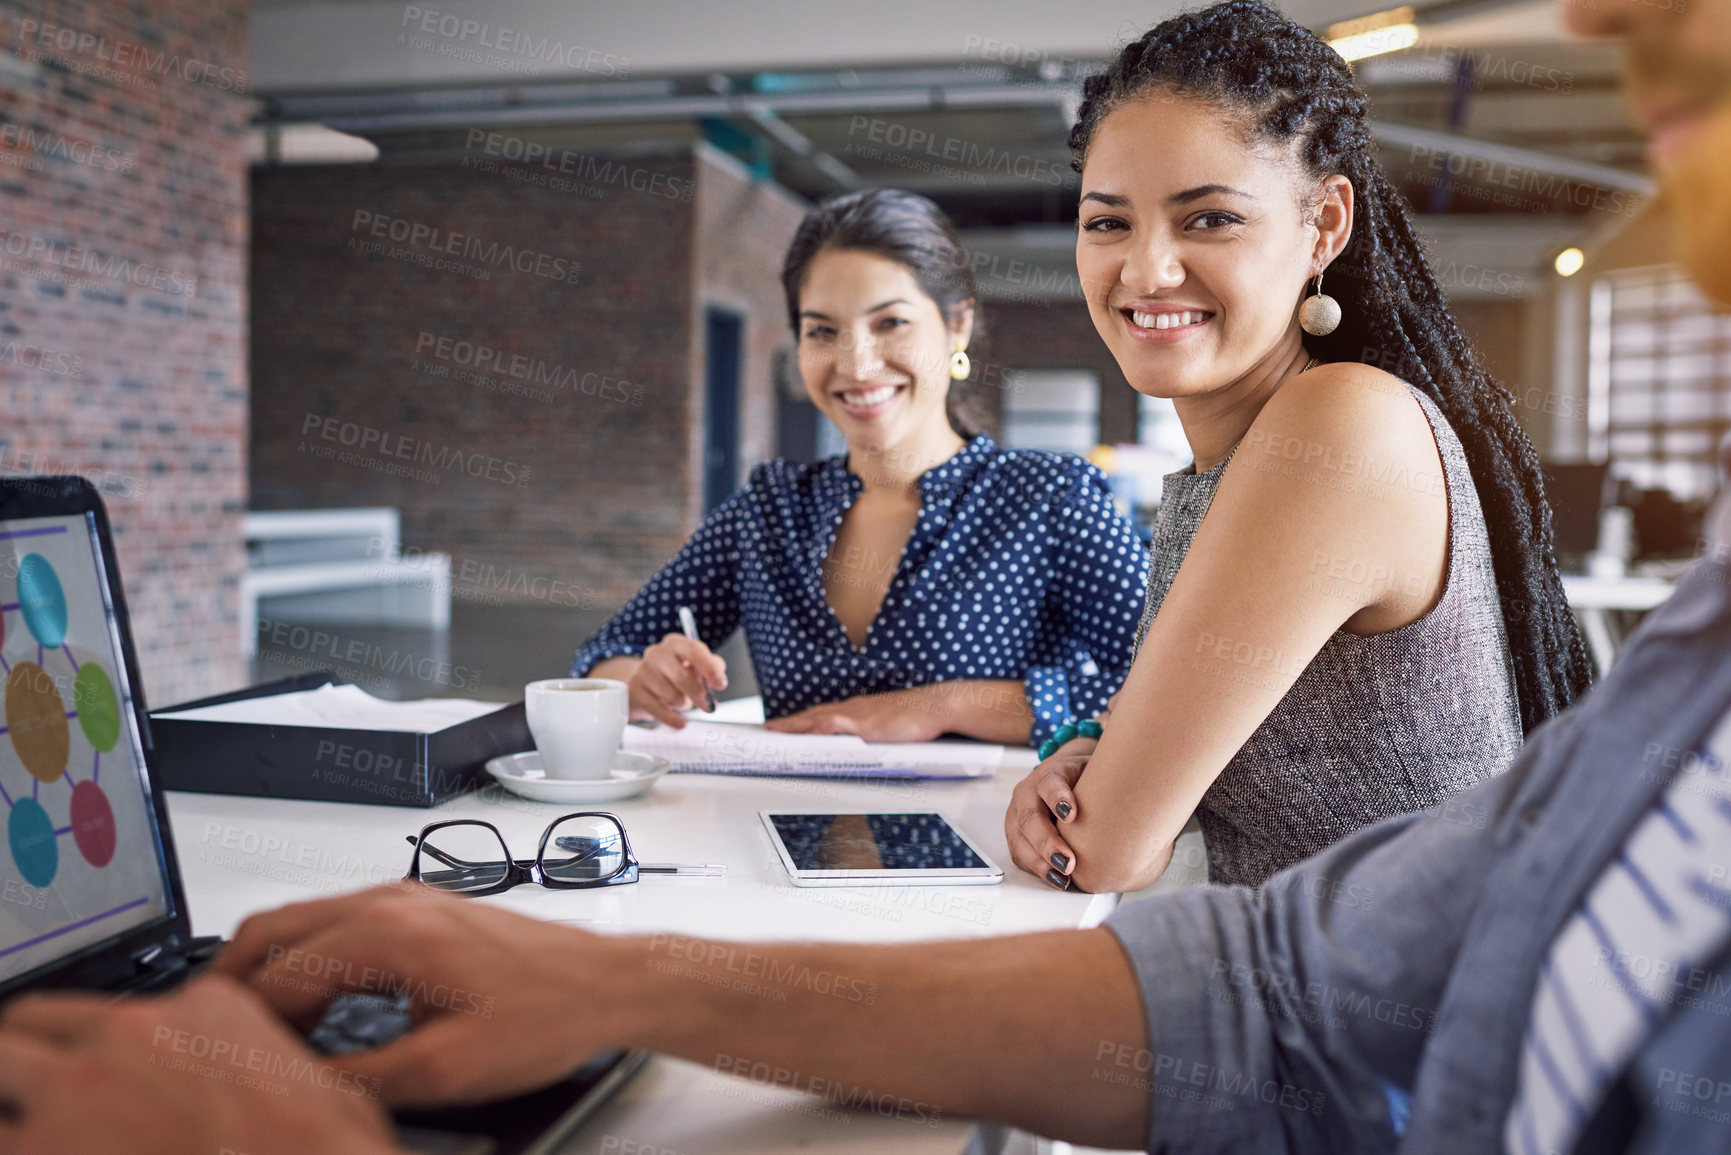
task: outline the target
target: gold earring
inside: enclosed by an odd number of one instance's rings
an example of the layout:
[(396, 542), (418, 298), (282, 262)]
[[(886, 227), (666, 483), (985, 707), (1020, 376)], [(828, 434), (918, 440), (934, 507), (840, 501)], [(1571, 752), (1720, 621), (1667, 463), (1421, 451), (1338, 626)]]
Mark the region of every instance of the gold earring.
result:
[(1341, 310), (1338, 302), (1331, 296), (1321, 293), (1322, 276), (1319, 272), (1316, 276), (1315, 292), (1302, 303), (1299, 312), (1299, 323), (1304, 332), (1313, 336), (1325, 336), (1335, 331), (1341, 321)]
[(963, 346), (958, 345), (950, 360), (949, 371), (951, 378), (957, 380), (965, 380), (971, 375), (971, 361)]

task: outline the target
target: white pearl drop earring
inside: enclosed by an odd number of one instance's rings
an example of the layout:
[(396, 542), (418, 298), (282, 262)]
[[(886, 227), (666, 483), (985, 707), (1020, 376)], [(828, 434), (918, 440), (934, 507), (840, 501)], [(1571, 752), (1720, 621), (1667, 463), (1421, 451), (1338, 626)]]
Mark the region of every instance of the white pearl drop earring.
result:
[(1334, 297), (1321, 293), (1322, 276), (1319, 272), (1316, 276), (1316, 282), (1313, 295), (1304, 300), (1299, 311), (1299, 323), (1304, 332), (1313, 336), (1324, 336), (1333, 332), (1339, 325), (1341, 318), (1341, 307)]

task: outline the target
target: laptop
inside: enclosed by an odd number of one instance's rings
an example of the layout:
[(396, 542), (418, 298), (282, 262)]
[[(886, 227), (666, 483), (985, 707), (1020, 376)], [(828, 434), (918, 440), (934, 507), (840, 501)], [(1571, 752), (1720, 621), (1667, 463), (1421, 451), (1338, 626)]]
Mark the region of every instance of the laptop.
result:
[[(0, 733), (0, 802), (6, 809), (6, 853), (0, 855), (0, 1001), (31, 988), (78, 988), (123, 994), (167, 989), (187, 979), (215, 954), (219, 940), (192, 936), (106, 512), (96, 490), (80, 477), (0, 478), (0, 678), (4, 678), (4, 733)], [(528, 1095), (475, 1108), (398, 1113), (399, 1140), (412, 1149), (454, 1155), (539, 1155), (552, 1150), (644, 1063), (641, 1052), (613, 1052), (593, 1059), (567, 1080)], [(361, 1037), (390, 1037), (373, 1023)]]

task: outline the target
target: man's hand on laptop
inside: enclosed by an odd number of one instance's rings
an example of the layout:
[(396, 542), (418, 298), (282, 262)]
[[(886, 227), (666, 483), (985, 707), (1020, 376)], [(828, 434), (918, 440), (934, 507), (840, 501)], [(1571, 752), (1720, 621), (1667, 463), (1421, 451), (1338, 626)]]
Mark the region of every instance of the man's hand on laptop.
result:
[(178, 1155), (187, 1151), (330, 1152), (339, 1155), (379, 1155), (396, 1150), (374, 1085), (312, 1053), (255, 996), (229, 978), (210, 975), (166, 997), (115, 1000), (102, 994), (58, 994), (22, 997), (9, 1004), (0, 1020), (0, 1152), (55, 1153), (127, 1150), (135, 1155)]
[(396, 1106), (488, 1101), (551, 1083), (610, 1045), (604, 1031), (605, 999), (587, 998), (598, 972), (610, 967), (607, 940), (407, 883), (345, 896), (289, 906), (248, 919), (213, 966), (218, 972), (243, 979), (283, 1017), (306, 1031), (318, 1023), (332, 999), (343, 992), (408, 993), (415, 1028), (395, 1042), (330, 1059), (360, 1077), (381, 1080), (383, 1100)]

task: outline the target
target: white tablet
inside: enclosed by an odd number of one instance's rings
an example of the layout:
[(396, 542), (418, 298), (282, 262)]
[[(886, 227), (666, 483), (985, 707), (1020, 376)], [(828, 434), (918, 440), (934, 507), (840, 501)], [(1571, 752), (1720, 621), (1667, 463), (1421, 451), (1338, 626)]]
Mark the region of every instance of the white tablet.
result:
[(832, 811), (760, 811), (761, 818), (782, 863), (796, 886), (923, 885), (997, 884), (1005, 877), (1001, 869), (939, 812), (927, 810), (837, 813)]

